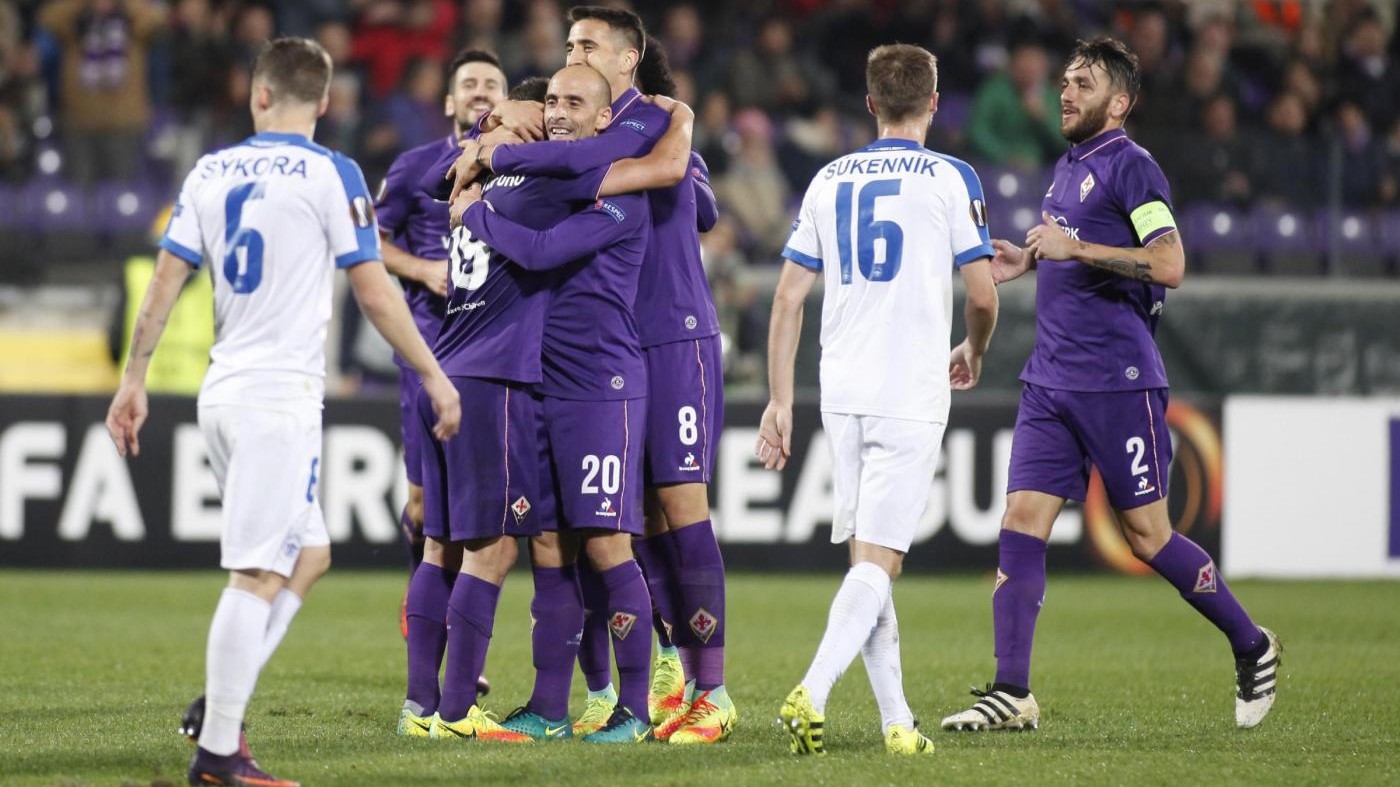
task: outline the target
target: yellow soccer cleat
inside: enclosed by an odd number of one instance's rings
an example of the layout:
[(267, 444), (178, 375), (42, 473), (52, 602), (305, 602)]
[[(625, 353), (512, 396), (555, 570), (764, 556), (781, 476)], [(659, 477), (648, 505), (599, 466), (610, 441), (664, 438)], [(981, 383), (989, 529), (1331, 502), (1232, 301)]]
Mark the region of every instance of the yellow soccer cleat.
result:
[(434, 715), (429, 736), (434, 739), (465, 739), (504, 743), (532, 743), (533, 739), (528, 735), (504, 728), (493, 715), (485, 712), (479, 706), (473, 705), (462, 720), (451, 722), (445, 721), (438, 714)]
[(790, 692), (780, 709), (780, 721), (790, 737), (790, 750), (796, 754), (826, 755), (823, 739), (824, 714), (818, 713), (812, 703), (806, 687), (799, 685)]
[(678, 652), (674, 649), (659, 649), (654, 665), (648, 697), (648, 711), (652, 725), (660, 725), (676, 713), (684, 703), (686, 698), (686, 680)]
[(667, 738), (670, 744), (684, 745), (717, 743), (728, 738), (737, 722), (737, 711), (723, 686), (701, 693), (695, 697), (681, 725)]
[(616, 707), (618, 698), (613, 686), (610, 684), (604, 691), (596, 693), (590, 692), (586, 701), (584, 713), (573, 723), (572, 730), (575, 737), (584, 737), (600, 729), (606, 725)]
[(932, 741), (918, 731), (916, 722), (913, 727), (905, 727), (901, 725), (892, 725), (886, 733), (885, 742), (887, 753), (899, 755), (930, 755), (934, 754), (935, 747)]
[(431, 729), (435, 716), (416, 716), (408, 707), (402, 708), (396, 731), (399, 736), (409, 737), (426, 738), (430, 737)]

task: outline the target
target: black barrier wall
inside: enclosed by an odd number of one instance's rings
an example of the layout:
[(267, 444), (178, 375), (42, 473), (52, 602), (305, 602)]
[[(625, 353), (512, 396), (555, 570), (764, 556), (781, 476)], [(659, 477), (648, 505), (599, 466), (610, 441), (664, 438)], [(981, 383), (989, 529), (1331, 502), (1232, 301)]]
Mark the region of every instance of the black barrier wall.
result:
[[(124, 460), (117, 455), (103, 425), (107, 397), (15, 396), (0, 398), (0, 566), (57, 567), (208, 568), (218, 565), (219, 492), (207, 464), (193, 399), (154, 397), (141, 438), (141, 456)], [(762, 406), (756, 403), (729, 404), (711, 502), (728, 567), (740, 570), (838, 570), (845, 562), (845, 548), (830, 545), (830, 457), (815, 403), (798, 405), (792, 460), (782, 474), (766, 471), (751, 458)], [(396, 401), (369, 399), (328, 401), (318, 491), (338, 566), (394, 566), (403, 563), (397, 520), (404, 496)], [(906, 565), (908, 570), (992, 571), (994, 564), (1016, 401), (992, 401), (955, 401), (930, 499)], [(1170, 498), (1174, 521), (1213, 554), (1218, 553), (1222, 487), (1218, 407), (1173, 402), (1167, 416), (1176, 448)], [(1084, 505), (1068, 506), (1056, 526), (1049, 559), (1056, 568), (1141, 572), (1147, 569), (1129, 555), (1097, 485)]]

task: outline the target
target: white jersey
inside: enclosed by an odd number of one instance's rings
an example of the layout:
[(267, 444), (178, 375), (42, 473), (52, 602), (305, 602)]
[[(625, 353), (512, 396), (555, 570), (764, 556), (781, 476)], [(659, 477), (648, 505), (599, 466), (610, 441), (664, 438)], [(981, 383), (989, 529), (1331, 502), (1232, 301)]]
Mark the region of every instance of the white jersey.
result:
[(381, 258), (378, 233), (368, 190), (358, 164), (299, 135), (265, 132), (201, 159), (185, 181), (161, 247), (196, 267), (208, 259), (214, 284), (216, 338), (200, 396), (201, 404), (276, 404), (324, 399), (325, 362), (324, 345), (331, 314), (334, 270)]
[(821, 404), (823, 412), (881, 416), (946, 424), (951, 399), (949, 373), (953, 269), (992, 254), (980, 181), (971, 167), (960, 160), (932, 152), (909, 140), (881, 139), (828, 165), (812, 179), (783, 257), (797, 264), (826, 273), (821, 330)]

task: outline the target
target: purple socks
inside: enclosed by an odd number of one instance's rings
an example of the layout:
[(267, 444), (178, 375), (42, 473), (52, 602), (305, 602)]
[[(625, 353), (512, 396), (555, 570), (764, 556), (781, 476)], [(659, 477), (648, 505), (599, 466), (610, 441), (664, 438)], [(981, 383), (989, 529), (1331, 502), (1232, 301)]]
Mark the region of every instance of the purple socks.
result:
[(652, 618), (651, 599), (640, 568), (634, 560), (629, 560), (601, 573), (600, 577), (607, 592), (606, 617), (607, 626), (612, 639), (619, 677), (618, 686), (619, 704), (641, 719), (648, 719), (649, 670), (651, 657), (651, 630), (648, 624)]
[(477, 700), (477, 678), (481, 675), (490, 641), (500, 591), (499, 587), (477, 577), (463, 573), (455, 581), (448, 606), (447, 627), (447, 660), (438, 712), (443, 720), (453, 722), (462, 719)]
[(603, 691), (612, 681), (612, 674), (609, 644), (607, 604), (607, 593), (601, 578), (584, 556), (576, 564), (584, 611), (583, 632), (578, 657), (579, 666), (584, 675), (589, 692)]
[(1046, 542), (1029, 535), (1002, 529), (999, 538), (999, 565), (993, 597), (995, 652), (997, 661), (996, 684), (1028, 690), (1032, 645), (1036, 620), (1044, 599), (1046, 584)]
[(534, 690), (528, 704), (529, 709), (549, 720), (567, 719), (568, 701), (574, 662), (578, 655), (583, 622), (583, 609), (575, 565), (558, 568), (534, 568), (534, 597), (531, 605), (533, 661), (536, 672)]
[(687, 670), (687, 677), (695, 678), (697, 691), (705, 691), (723, 685), (726, 604), (724, 563), (710, 519), (670, 531), (679, 564), (679, 582), (681, 601), (679, 626), (684, 630), (680, 641), (687, 649), (692, 648), (693, 671)]
[(421, 563), (413, 574), (408, 590), (407, 603), (408, 636), (407, 641), (407, 700), (421, 706), (420, 716), (430, 715), (437, 710), (439, 699), (439, 673), (447, 640), (446, 623), (449, 599), (454, 579), (453, 573), (431, 564)]
[(1263, 635), (1230, 591), (1209, 555), (1190, 539), (1174, 532), (1169, 541), (1149, 563), (1154, 570), (1176, 588), (1187, 602), (1226, 635), (1235, 654), (1248, 652), (1256, 648), (1263, 639)]

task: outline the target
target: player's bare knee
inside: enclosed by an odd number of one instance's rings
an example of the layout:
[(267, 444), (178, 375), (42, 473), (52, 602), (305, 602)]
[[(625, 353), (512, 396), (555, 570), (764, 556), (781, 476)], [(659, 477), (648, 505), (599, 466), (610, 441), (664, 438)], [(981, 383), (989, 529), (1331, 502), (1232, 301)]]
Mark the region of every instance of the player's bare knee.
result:
[(270, 603), (287, 583), (287, 578), (274, 572), (260, 569), (246, 569), (230, 571), (229, 587), (235, 589), (250, 593)]
[(575, 562), (577, 551), (572, 539), (565, 538), (556, 532), (545, 532), (530, 539), (530, 550), (532, 565), (538, 568), (557, 568)]
[(440, 540), (433, 537), (426, 537), (424, 544), (424, 548), (423, 561), (439, 568), (446, 566), (446, 558), (447, 546)]
[(609, 570), (633, 558), (630, 535), (625, 533), (599, 533), (601, 534), (586, 536), (584, 544), (585, 554), (595, 570), (600, 572)]
[(687, 483), (658, 487), (656, 491), (661, 509), (672, 530), (682, 528), (708, 519), (710, 515), (708, 499), (708, 486), (700, 483)]

